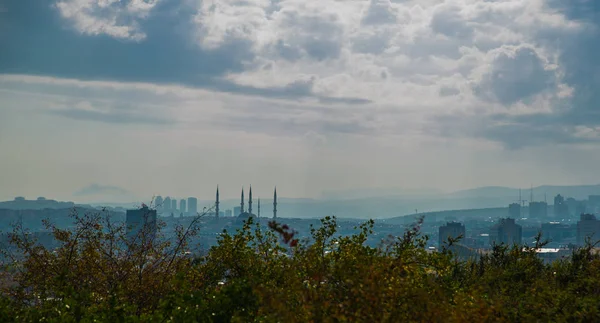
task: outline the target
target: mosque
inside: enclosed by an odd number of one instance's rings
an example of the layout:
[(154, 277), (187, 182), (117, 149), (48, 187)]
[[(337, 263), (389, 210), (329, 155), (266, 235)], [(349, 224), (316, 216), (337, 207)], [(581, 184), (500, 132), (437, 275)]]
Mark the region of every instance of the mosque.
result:
[[(260, 218), (260, 199), (258, 199), (257, 204), (257, 214), (253, 214), (253, 207), (252, 188), (250, 185), (249, 193), (248, 206), (247, 210), (245, 207), (244, 200), (244, 189), (242, 188), (241, 194), (240, 209), (240, 213), (236, 215), (236, 222), (241, 222), (245, 221), (250, 218)], [(273, 219), (277, 219), (277, 191), (275, 186), (274, 190), (273, 201)], [(218, 217), (220, 204), (219, 197), (219, 190), (217, 186), (216, 196), (215, 209), (215, 213)]]

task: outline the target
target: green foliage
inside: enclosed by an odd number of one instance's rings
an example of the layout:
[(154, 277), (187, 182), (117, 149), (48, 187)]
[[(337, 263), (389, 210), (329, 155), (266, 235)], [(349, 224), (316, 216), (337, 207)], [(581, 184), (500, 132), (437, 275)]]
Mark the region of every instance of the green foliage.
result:
[(4, 268), (4, 285), (0, 299), (0, 322), (304, 322), (432, 322), (577, 321), (588, 322), (600, 320), (600, 260), (590, 246), (575, 251), (570, 259), (546, 265), (534, 253), (543, 243), (530, 248), (499, 246), (475, 260), (459, 261), (454, 255), (451, 247), (440, 252), (428, 253), (424, 247), (429, 237), (419, 234), (420, 222), (399, 236), (387, 239), (376, 249), (364, 244), (373, 232), (374, 220), (358, 226), (352, 236), (338, 236), (336, 217), (323, 218), (320, 226), (311, 227), (311, 237), (303, 241), (297, 239), (293, 230), (284, 224), (272, 222), (266, 228), (250, 220), (234, 233), (224, 232), (205, 257), (189, 260), (184, 254), (190, 237), (198, 231), (193, 226), (178, 229), (175, 243), (141, 237), (141, 243), (129, 244), (122, 227), (116, 227), (100, 214), (75, 216), (77, 227), (69, 230), (59, 229), (47, 224), (61, 244), (56, 250), (47, 250), (29, 239), (25, 231), (17, 227), (12, 239), (19, 252)]

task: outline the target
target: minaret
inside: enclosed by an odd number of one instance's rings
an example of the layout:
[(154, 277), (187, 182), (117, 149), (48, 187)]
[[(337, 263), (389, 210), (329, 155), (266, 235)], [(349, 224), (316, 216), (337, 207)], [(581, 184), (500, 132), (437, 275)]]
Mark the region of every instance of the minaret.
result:
[(274, 190), (274, 194), (273, 211), (273, 218), (276, 219), (277, 217), (277, 197), (276, 186)]
[(258, 198), (257, 211), (257, 217), (260, 218), (260, 198)]
[(250, 184), (249, 194), (248, 211), (249, 214), (252, 214), (252, 189)]
[(215, 219), (218, 219), (219, 215), (219, 207), (220, 203), (219, 198), (219, 189), (217, 185), (216, 195), (215, 210)]
[(240, 211), (242, 215), (244, 212), (244, 190), (242, 187), (241, 196), (241, 202), (240, 207), (241, 205), (241, 211)]

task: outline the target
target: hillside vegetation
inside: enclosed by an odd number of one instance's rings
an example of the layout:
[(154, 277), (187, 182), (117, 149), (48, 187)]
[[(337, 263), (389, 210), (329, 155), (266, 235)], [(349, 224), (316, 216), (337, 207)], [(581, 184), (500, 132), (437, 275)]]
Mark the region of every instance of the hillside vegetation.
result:
[(193, 222), (188, 228), (178, 228), (175, 239), (165, 240), (141, 232), (134, 242), (127, 238), (123, 227), (114, 225), (100, 213), (81, 216), (74, 215), (77, 226), (69, 231), (46, 224), (61, 243), (57, 250), (47, 250), (30, 240), (23, 229), (16, 227), (11, 238), (14, 248), (7, 251), (2, 294), (0, 300), (0, 321), (5, 322), (507, 322), (591, 322), (600, 320), (600, 259), (591, 253), (591, 246), (577, 250), (570, 259), (545, 266), (532, 248), (498, 246), (489, 254), (475, 261), (460, 262), (448, 251), (429, 253), (424, 248), (427, 237), (419, 234), (419, 223), (409, 230), (382, 242), (377, 249), (364, 244), (373, 227), (373, 220), (357, 227), (354, 235), (341, 237), (336, 234), (336, 218), (323, 218), (320, 226), (311, 228), (311, 240), (299, 241), (285, 224), (271, 222), (268, 229), (248, 221), (236, 232), (221, 234), (218, 245), (200, 258), (189, 257), (187, 241), (200, 230)]

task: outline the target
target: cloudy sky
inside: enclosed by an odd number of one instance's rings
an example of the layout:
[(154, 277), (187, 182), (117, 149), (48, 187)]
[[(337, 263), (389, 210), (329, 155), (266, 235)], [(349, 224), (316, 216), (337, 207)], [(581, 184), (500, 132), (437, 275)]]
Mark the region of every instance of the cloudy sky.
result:
[(22, 195), (85, 201), (129, 194), (144, 198), (157, 194), (209, 198), (218, 183), (225, 197), (237, 197), (240, 186), (252, 184), (257, 195), (268, 196), (275, 184), (283, 197), (317, 197), (325, 190), (353, 188), (431, 188), (451, 190), (488, 185), (523, 186), (547, 184), (600, 183), (600, 54), (600, 4), (595, 0), (118, 0), (4, 0), (0, 5), (0, 200)]

